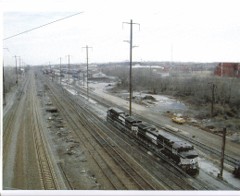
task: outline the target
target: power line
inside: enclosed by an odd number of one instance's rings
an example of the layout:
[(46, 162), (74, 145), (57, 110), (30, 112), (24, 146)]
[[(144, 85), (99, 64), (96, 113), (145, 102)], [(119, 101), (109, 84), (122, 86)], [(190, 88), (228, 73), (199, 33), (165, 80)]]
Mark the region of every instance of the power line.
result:
[(3, 39), (4, 40), (10, 39), (23, 34), (27, 33), (32, 31), (46, 26), (54, 23), (57, 22), (64, 20), (68, 18), (73, 17), (77, 15), (81, 14), (84, 12), (79, 12), (79, 13), (64, 17), (65, 18), (58, 19), (54, 21), (48, 23), (40, 26), (38, 27), (33, 28), (22, 32), (11, 36)]

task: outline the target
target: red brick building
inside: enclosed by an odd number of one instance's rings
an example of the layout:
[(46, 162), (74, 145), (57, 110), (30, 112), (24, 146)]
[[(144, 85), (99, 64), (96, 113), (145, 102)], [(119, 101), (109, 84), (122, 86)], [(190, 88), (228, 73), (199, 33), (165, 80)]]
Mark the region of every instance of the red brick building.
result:
[(223, 76), (232, 77), (236, 77), (240, 78), (240, 63), (231, 63), (227, 62), (229, 63), (224, 62), (226, 63), (219, 63), (215, 69), (214, 71), (214, 75)]

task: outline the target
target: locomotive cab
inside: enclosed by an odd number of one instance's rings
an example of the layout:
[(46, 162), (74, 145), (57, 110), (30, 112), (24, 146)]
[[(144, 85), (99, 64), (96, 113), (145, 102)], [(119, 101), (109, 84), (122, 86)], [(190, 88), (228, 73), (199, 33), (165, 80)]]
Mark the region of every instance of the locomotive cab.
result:
[(199, 166), (198, 165), (198, 156), (197, 152), (193, 149), (192, 150), (184, 151), (179, 152), (180, 158), (179, 166), (180, 164), (181, 166), (181, 167), (185, 169), (187, 173), (194, 174), (196, 174), (198, 171)]
[(235, 167), (233, 173), (235, 177), (240, 178), (240, 160)]
[(181, 167), (185, 169), (187, 173), (195, 175), (198, 171), (198, 155), (196, 151), (194, 149), (193, 145), (190, 144), (183, 141), (178, 141), (177, 143), (176, 141), (172, 147), (174, 150), (175, 148), (177, 152), (179, 157), (179, 163), (178, 163)]

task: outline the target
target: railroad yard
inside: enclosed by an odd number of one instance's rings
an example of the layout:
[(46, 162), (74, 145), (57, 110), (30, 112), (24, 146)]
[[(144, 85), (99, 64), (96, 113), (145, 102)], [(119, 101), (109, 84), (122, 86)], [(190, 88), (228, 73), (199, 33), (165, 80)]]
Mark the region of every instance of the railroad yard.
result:
[(142, 144), (129, 133), (122, 131), (106, 119), (108, 108), (115, 107), (127, 111), (129, 102), (100, 89), (92, 83), (88, 92), (85, 86), (73, 80), (68, 81), (66, 76), (60, 83), (59, 77), (53, 78), (43, 73), (40, 67), (32, 68), (20, 79), (18, 84), (6, 97), (7, 103), (3, 108), (3, 190), (90, 190), (225, 190), (229, 191), (240, 190), (240, 179), (234, 177), (232, 173), (236, 162), (240, 159), (239, 149), (240, 144), (232, 141), (228, 138), (226, 139), (225, 158), (223, 174), (223, 180), (217, 177), (220, 170), (220, 165), (222, 137), (213, 133), (204, 131), (188, 124), (177, 124), (162, 114), (142, 105), (133, 102), (133, 115), (167, 132), (192, 144), (198, 153), (199, 173), (193, 176), (188, 174), (166, 157)]

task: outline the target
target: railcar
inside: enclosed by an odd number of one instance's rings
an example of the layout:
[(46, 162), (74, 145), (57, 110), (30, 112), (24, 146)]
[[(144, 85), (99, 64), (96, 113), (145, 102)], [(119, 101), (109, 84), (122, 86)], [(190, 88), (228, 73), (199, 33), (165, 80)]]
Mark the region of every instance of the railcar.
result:
[(158, 130), (158, 146), (163, 149), (162, 150), (163, 153), (170, 157), (181, 167), (188, 173), (195, 174), (198, 172), (198, 155), (194, 148), (194, 146), (189, 143), (178, 138), (162, 130)]
[(137, 136), (138, 130), (138, 124), (142, 123), (142, 121), (134, 118), (135, 117), (129, 116), (128, 115), (125, 119), (125, 127), (126, 127), (128, 131), (129, 129), (131, 133)]
[(107, 120), (111, 121), (115, 121), (120, 123), (121, 124), (125, 126), (125, 118), (129, 115), (125, 114), (125, 112), (117, 108), (110, 108), (107, 112)]
[(137, 119), (134, 117), (127, 114), (123, 111), (117, 108), (110, 108), (107, 112), (107, 120), (114, 123), (117, 127), (121, 129), (129, 132), (139, 139), (143, 141), (153, 148), (157, 151), (162, 153), (167, 156), (188, 173), (192, 175), (197, 174), (199, 169), (198, 166), (198, 153), (194, 150), (194, 146), (166, 132), (158, 129), (154, 126), (150, 124)]
[(137, 125), (138, 129), (138, 131), (137, 136), (157, 146), (158, 146), (157, 139), (157, 133), (155, 133), (153, 132), (157, 129), (155, 127), (145, 122), (143, 122)]
[(240, 160), (236, 165), (234, 169), (233, 173), (235, 177), (240, 178)]

